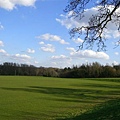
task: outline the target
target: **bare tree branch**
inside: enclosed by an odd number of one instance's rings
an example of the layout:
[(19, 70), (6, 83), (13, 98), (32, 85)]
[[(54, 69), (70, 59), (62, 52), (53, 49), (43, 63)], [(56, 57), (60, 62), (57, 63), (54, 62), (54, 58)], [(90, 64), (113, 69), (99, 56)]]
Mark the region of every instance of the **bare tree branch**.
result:
[[(99, 3), (95, 4), (96, 6), (97, 4), (98, 13), (94, 15), (92, 15), (89, 19), (88, 24), (87, 26), (77, 27), (71, 29), (70, 32), (71, 37), (75, 37), (77, 35), (79, 37), (83, 34), (85, 35), (84, 40), (84, 42), (79, 47), (79, 49), (82, 49), (84, 47), (84, 43), (87, 47), (88, 48), (93, 48), (93, 47), (96, 42), (97, 47), (97, 51), (105, 50), (106, 46), (105, 44), (106, 38), (104, 36), (104, 32), (107, 28), (108, 23), (111, 22), (117, 26), (117, 29), (119, 33), (120, 31), (120, 12), (117, 12), (117, 11), (120, 6), (120, 0), (99, 0)], [(87, 5), (91, 2), (93, 1), (91, 0), (69, 0), (69, 2), (68, 6), (66, 6), (65, 12), (68, 12), (73, 11), (73, 12), (72, 16), (76, 16), (80, 18), (80, 21), (84, 16), (85, 10)], [(117, 41), (118, 45), (120, 45), (120, 40)]]

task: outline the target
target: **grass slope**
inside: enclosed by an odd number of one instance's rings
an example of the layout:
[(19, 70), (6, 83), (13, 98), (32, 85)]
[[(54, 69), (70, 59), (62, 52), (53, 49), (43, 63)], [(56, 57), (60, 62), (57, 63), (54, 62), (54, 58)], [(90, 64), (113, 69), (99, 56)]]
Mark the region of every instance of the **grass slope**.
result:
[[(92, 110), (86, 112), (78, 116), (72, 117), (74, 118), (67, 118), (62, 120), (120, 120), (120, 99), (115, 99), (117, 100), (112, 100), (105, 103), (92, 109)], [(60, 118), (59, 120), (61, 120)]]
[(120, 118), (120, 79), (68, 79), (54, 78), (36, 77), (14, 76), (0, 76), (0, 120), (63, 120), (117, 120)]

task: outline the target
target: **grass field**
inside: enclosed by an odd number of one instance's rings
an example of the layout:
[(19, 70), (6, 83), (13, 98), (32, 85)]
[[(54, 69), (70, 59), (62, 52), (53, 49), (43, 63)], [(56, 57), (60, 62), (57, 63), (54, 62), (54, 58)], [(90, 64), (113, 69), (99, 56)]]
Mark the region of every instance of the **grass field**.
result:
[(120, 79), (116, 78), (116, 79), (74, 79), (52, 78), (42, 77), (8, 76), (0, 76), (0, 120), (120, 120)]

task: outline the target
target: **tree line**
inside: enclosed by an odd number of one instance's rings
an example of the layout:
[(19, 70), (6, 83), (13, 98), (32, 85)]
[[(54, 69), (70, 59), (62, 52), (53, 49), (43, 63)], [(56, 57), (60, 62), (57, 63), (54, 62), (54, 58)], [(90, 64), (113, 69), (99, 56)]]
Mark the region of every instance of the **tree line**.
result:
[(32, 65), (22, 64), (6, 62), (0, 65), (0, 75), (7, 75), (24, 76), (38, 76), (53, 77), (70, 78), (92, 78), (113, 77), (120, 77), (120, 64), (118, 65), (112, 65), (112, 66), (105, 64), (107, 65), (101, 65), (100, 63), (96, 62), (89, 64), (83, 64), (80, 66), (66, 67), (63, 69), (59, 68), (55, 68), (49, 67), (50, 68), (42, 67), (37, 67)]

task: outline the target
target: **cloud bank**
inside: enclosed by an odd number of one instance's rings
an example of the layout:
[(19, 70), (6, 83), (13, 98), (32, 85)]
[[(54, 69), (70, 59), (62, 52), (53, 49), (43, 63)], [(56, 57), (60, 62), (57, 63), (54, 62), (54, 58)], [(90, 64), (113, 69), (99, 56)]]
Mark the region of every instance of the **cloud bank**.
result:
[(27, 51), (29, 53), (35, 53), (35, 50), (33, 49), (28, 48)]
[[(84, 16), (80, 21), (79, 16), (77, 17), (71, 16), (73, 11), (71, 11), (67, 14), (63, 15), (65, 14), (61, 14), (60, 17), (61, 18), (56, 18), (56, 21), (60, 23), (61, 25), (66, 27), (68, 30), (74, 28), (74, 27), (78, 27), (87, 26), (88, 24), (89, 18), (93, 15), (97, 14), (98, 10), (99, 9), (97, 8), (101, 6), (96, 6), (97, 7), (93, 7), (89, 9), (86, 9), (84, 14), (85, 18)], [(113, 16), (113, 21), (109, 22), (108, 26), (107, 24), (107, 29), (104, 30), (103, 35), (105, 38), (112, 38), (116, 39), (120, 38), (120, 34), (117, 29), (118, 29), (118, 25), (117, 27), (113, 22), (115, 18)], [(116, 14), (119, 13), (120, 15), (120, 8), (118, 8), (116, 12)], [(114, 6), (110, 5), (112, 6), (108, 6), (111, 8), (109, 8), (110, 10), (114, 8)]]
[(88, 58), (99, 59), (103, 59), (108, 60), (109, 58), (109, 57), (106, 53), (102, 52), (96, 52), (92, 50), (83, 50), (85, 51), (73, 52), (70, 53), (71, 57), (73, 57), (77, 58), (75, 57), (80, 58)]
[(0, 0), (0, 7), (5, 9), (8, 10), (14, 10), (12, 9), (17, 8), (17, 5), (24, 6), (34, 6), (35, 2), (37, 1), (35, 0)]
[(51, 44), (45, 44), (45, 45), (41, 47), (41, 50), (45, 52), (53, 52), (51, 53), (55, 52), (55, 49), (53, 45)]
[(59, 36), (50, 34), (48, 33), (41, 35), (36, 37), (36, 38), (49, 41), (55, 41), (60, 43), (61, 44), (70, 44), (67, 42)]

